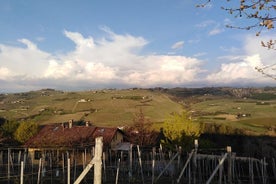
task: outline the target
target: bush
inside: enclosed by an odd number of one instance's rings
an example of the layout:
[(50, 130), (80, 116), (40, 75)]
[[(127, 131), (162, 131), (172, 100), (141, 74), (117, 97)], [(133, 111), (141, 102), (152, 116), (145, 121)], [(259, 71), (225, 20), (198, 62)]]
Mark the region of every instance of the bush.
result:
[(32, 137), (38, 132), (38, 127), (37, 123), (33, 122), (22, 122), (17, 129), (14, 134), (14, 138), (21, 143), (24, 143), (25, 142)]
[(1, 127), (1, 131), (3, 135), (3, 136), (8, 137), (12, 137), (15, 132), (17, 129), (19, 125), (19, 123), (15, 121), (6, 121)]

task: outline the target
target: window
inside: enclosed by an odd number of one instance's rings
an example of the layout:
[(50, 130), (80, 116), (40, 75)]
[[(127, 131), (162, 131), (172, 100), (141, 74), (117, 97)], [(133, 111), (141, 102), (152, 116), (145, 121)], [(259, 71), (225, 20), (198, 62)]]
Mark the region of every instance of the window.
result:
[(35, 150), (34, 154), (34, 158), (35, 160), (39, 160), (42, 156), (42, 152), (38, 150)]

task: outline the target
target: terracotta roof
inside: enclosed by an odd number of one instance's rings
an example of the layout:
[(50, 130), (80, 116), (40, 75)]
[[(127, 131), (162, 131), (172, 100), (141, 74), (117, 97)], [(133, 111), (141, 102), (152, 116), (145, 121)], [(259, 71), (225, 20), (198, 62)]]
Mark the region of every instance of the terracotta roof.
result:
[(104, 145), (106, 145), (110, 144), (117, 131), (119, 131), (119, 129), (115, 128), (98, 127), (97, 127), (96, 128), (93, 134), (93, 138), (94, 140), (97, 136), (98, 137), (102, 136), (104, 138), (103, 141)]
[(70, 128), (62, 126), (63, 125), (47, 125), (41, 129), (38, 134), (26, 142), (24, 146), (27, 147), (45, 148), (56, 147), (88, 147), (94, 145), (94, 141), (96, 137), (101, 136), (105, 137), (104, 138), (104, 144), (107, 145), (111, 142), (118, 129), (116, 128), (109, 128), (90, 126), (74, 126)]

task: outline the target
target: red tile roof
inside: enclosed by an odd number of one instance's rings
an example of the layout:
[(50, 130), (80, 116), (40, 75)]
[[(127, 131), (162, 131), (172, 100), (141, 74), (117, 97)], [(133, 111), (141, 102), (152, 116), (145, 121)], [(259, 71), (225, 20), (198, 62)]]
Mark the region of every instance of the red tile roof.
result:
[(97, 127), (93, 126), (74, 126), (70, 128), (62, 126), (63, 125), (47, 125), (41, 129), (37, 135), (33, 137), (25, 143), (25, 147), (39, 148), (62, 147), (67, 147), (65, 148), (72, 147), (88, 147), (94, 145), (94, 141), (96, 137), (103, 136), (104, 141), (104, 145), (109, 145), (111, 142), (118, 129), (116, 128)]
[(106, 145), (110, 144), (117, 131), (119, 131), (119, 129), (115, 128), (98, 127), (97, 127), (96, 128), (93, 134), (93, 139), (96, 139), (94, 138), (102, 136), (104, 139), (103, 138), (104, 145)]

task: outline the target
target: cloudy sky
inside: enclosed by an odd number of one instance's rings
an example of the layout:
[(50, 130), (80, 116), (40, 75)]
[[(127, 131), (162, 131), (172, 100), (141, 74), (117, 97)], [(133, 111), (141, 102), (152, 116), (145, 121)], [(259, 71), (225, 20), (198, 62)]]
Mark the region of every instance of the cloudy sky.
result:
[(274, 30), (268, 32), (264, 30), (259, 37), (254, 36), (258, 30), (246, 31), (226, 28), (227, 23), (233, 25), (237, 24), (246, 25), (248, 22), (241, 18), (236, 19), (220, 9), (221, 5), (231, 6), (231, 3), (211, 4), (204, 8), (196, 8), (195, 5), (205, 0), (100, 0), (0, 0), (0, 93), (27, 91), (45, 88), (51, 88), (65, 90), (78, 90), (112, 88), (145, 87), (193, 87), (216, 86), (236, 86), (243, 87), (275, 85), (276, 81), (266, 77), (256, 71), (254, 67), (261, 67), (275, 63), (276, 52), (261, 47), (259, 42), (275, 38)]

